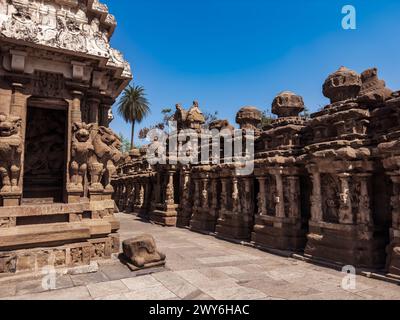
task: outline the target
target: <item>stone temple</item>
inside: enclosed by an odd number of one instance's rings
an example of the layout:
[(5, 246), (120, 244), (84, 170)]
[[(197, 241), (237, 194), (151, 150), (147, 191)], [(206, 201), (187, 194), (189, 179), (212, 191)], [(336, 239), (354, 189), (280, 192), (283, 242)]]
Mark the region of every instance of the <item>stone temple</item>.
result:
[[(393, 277), (400, 278), (400, 150), (399, 146), (400, 128), (400, 92), (392, 92), (379, 77), (375, 68), (359, 74), (342, 66), (338, 71), (330, 75), (323, 85), (323, 93), (331, 103), (307, 118), (299, 116), (305, 108), (303, 97), (288, 90), (278, 94), (272, 103), (272, 111), (277, 117), (269, 124), (261, 126), (262, 113), (256, 108), (247, 106), (239, 110), (236, 120), (243, 131), (251, 129), (255, 132), (254, 144), (255, 152), (253, 174), (239, 176), (232, 162), (223, 157), (218, 164), (203, 164), (199, 161), (189, 164), (170, 162), (154, 165), (146, 155), (152, 144), (139, 150), (132, 150), (129, 156), (125, 156), (112, 182), (116, 191), (114, 197), (120, 210), (136, 213), (152, 221), (169, 226), (185, 227), (195, 231), (210, 233), (222, 238), (250, 243), (262, 249), (301, 253), (306, 260), (337, 266), (351, 265), (366, 270), (380, 270)], [(204, 118), (196, 102), (187, 112), (178, 105), (175, 117), (178, 129), (205, 130)], [(235, 130), (226, 120), (212, 122), (209, 129)], [(226, 144), (220, 143), (220, 151), (223, 156)], [(198, 146), (214, 142), (197, 141)], [(167, 158), (172, 159), (176, 156), (170, 153)]]
[(110, 46), (109, 42), (117, 23), (109, 12), (107, 7), (96, 0), (0, 0), (0, 168), (1, 180), (0, 201), (0, 275), (37, 270), (43, 266), (72, 267), (86, 265), (97, 259), (109, 259), (113, 253), (119, 252), (119, 223), (114, 216), (115, 205), (112, 196), (114, 190), (111, 184), (111, 178), (122, 155), (120, 151), (120, 138), (109, 129), (109, 123), (112, 118), (111, 106), (132, 78), (130, 67), (120, 52)]
[[(347, 265), (382, 272), (393, 278), (400, 278), (400, 93), (388, 89), (375, 68), (359, 73), (343, 67), (329, 76), (323, 85), (323, 93), (331, 103), (309, 117), (300, 116), (306, 107), (303, 98), (294, 92), (283, 91), (272, 101), (272, 111), (277, 117), (262, 125), (263, 115), (255, 106), (245, 106), (238, 111), (236, 119), (240, 133), (255, 132), (247, 141), (255, 150), (252, 173), (238, 174), (237, 166), (226, 153), (227, 146), (238, 143), (235, 127), (226, 120), (217, 120), (206, 126), (206, 119), (197, 102), (188, 110), (177, 104), (174, 117), (178, 131), (170, 135), (167, 141), (168, 150), (174, 140), (179, 140), (177, 150), (183, 150), (195, 160), (199, 147), (209, 146), (209, 159), (222, 161), (179, 163), (176, 153), (167, 152), (164, 163), (153, 164), (148, 149), (161, 150), (162, 141), (155, 141), (140, 149), (134, 149), (127, 155), (122, 154), (120, 138), (108, 127), (112, 117), (111, 107), (132, 78), (130, 67), (121, 53), (109, 45), (117, 23), (106, 6), (95, 0), (0, 0), (0, 277), (35, 271), (45, 266), (68, 268), (87, 266), (98, 260), (106, 260), (121, 252), (119, 234), (120, 223), (114, 215), (118, 210), (136, 214), (157, 224), (185, 228), (230, 240), (246, 242), (258, 248), (275, 252), (295, 252), (310, 261), (340, 266)], [(151, 234), (124, 241), (124, 251), (136, 269), (151, 265), (164, 265), (166, 256), (158, 251)], [(207, 134), (211, 130), (224, 132), (225, 136), (216, 141), (210, 136), (194, 143), (200, 133)], [(189, 143), (176, 139), (181, 130), (190, 130)], [(247, 159), (247, 149), (240, 156)]]

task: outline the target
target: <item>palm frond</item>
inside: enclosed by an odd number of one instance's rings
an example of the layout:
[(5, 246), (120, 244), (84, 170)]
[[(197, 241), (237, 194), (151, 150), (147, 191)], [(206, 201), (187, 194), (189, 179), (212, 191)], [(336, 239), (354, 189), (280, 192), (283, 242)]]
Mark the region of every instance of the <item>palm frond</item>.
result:
[(129, 85), (124, 91), (118, 105), (118, 112), (120, 115), (126, 122), (131, 123), (136, 122), (140, 123), (150, 112), (150, 104), (146, 96), (145, 89), (141, 86), (135, 86)]

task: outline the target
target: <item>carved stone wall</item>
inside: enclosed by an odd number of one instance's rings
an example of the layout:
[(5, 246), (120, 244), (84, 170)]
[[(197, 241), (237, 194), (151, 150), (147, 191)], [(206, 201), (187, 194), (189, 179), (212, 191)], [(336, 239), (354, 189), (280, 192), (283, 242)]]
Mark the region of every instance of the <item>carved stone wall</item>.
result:
[[(243, 129), (256, 129), (254, 174), (244, 177), (237, 176), (233, 167), (224, 164), (177, 166), (172, 168), (172, 175), (180, 173), (183, 182), (178, 213), (179, 225), (203, 232), (215, 232), (218, 236), (251, 241), (259, 247), (301, 252), (310, 259), (359, 267), (381, 269), (386, 265), (386, 270), (393, 276), (400, 276), (400, 222), (399, 203), (400, 181), (399, 170), (400, 94), (387, 89), (383, 80), (379, 80), (376, 69), (369, 69), (361, 74), (343, 67), (327, 78), (323, 88), (324, 95), (332, 102), (308, 118), (300, 116), (305, 107), (303, 98), (290, 91), (281, 92), (273, 101), (273, 112), (279, 117), (261, 129), (259, 113), (254, 107), (244, 107), (238, 113), (237, 120)], [(159, 165), (142, 170), (139, 164), (147, 160), (142, 156), (120, 167), (112, 183), (121, 186), (128, 176), (139, 182), (142, 174), (158, 176), (151, 198), (158, 199), (158, 193), (165, 194), (172, 185), (159, 183), (167, 180), (171, 167), (167, 165)], [(176, 118), (180, 129), (188, 128), (186, 113), (179, 105)], [(233, 128), (225, 120), (212, 123), (210, 129)], [(122, 197), (118, 192), (116, 200)]]
[(130, 67), (120, 52), (109, 45), (116, 23), (114, 17), (108, 13), (108, 8), (97, 0), (0, 0), (0, 202), (0, 274), (30, 272), (48, 265), (67, 268), (87, 264), (96, 259), (110, 259), (112, 254), (119, 252), (119, 223), (114, 216), (115, 204), (111, 197), (114, 191), (110, 181), (122, 157), (120, 138), (108, 128), (110, 120), (110, 109), (115, 100), (132, 78)]

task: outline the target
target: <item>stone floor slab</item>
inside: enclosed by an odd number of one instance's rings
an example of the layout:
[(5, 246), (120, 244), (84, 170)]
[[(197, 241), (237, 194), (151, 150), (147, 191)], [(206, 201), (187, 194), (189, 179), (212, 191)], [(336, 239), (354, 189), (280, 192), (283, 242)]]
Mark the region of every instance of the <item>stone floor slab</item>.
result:
[(39, 299), (50, 300), (54, 299), (77, 300), (89, 299), (108, 300), (136, 300), (140, 299), (157, 300), (174, 300), (178, 299), (193, 300), (232, 300), (236, 299), (255, 300), (284, 300), (288, 299), (315, 300), (330, 300), (383, 299), (400, 300), (400, 286), (373, 279), (358, 276), (356, 290), (342, 290), (341, 285), (344, 276), (341, 272), (290, 258), (274, 255), (270, 253), (196, 233), (185, 229), (167, 228), (144, 222), (132, 215), (116, 214), (121, 223), (121, 241), (143, 233), (149, 233), (155, 236), (158, 247), (167, 254), (167, 267), (154, 270), (147, 270), (141, 273), (133, 273), (117, 259), (106, 261), (99, 261), (99, 269), (97, 273), (61, 277), (57, 282), (57, 287), (62, 289), (45, 292), (41, 285), (41, 279), (20, 281), (12, 283), (0, 282), (0, 299)]
[(87, 285), (87, 289), (89, 290), (90, 294), (93, 299), (104, 297), (116, 294), (124, 293), (129, 291), (128, 287), (121, 281), (119, 280), (115, 280), (117, 281), (111, 281)]

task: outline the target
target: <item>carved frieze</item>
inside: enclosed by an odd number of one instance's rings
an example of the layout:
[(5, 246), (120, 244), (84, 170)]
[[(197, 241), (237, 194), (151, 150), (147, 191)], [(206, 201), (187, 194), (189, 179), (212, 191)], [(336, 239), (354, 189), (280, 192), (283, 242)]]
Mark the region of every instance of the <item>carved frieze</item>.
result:
[[(0, 37), (27, 42), (34, 44), (53, 48), (66, 50), (98, 57), (108, 59), (107, 65), (121, 70), (121, 78), (131, 78), (132, 76), (129, 64), (125, 60), (120, 52), (110, 47), (109, 40), (109, 31), (98, 17), (87, 14), (88, 8), (81, 5), (76, 9), (65, 6), (56, 2), (44, 2), (36, 0), (28, 2), (22, 1), (13, 0), (6, 2), (4, 1), (0, 2)], [(107, 26), (115, 27), (114, 18), (108, 15), (107, 7), (97, 1), (93, 3), (92, 10), (101, 13), (100, 18), (105, 21)]]

